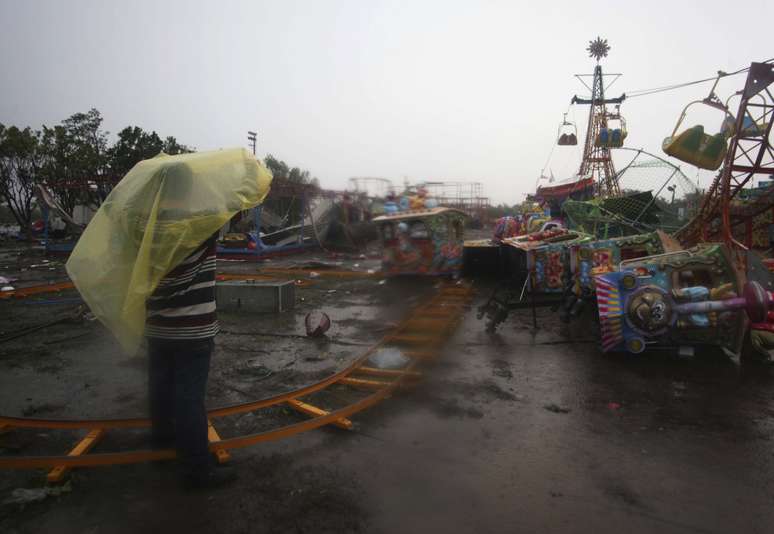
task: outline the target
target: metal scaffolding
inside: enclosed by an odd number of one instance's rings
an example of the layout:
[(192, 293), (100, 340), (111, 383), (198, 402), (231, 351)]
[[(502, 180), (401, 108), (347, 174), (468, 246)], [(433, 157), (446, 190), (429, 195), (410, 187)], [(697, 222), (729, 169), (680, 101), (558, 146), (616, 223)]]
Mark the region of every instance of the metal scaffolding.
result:
[(429, 197), (437, 199), (440, 205), (457, 208), (462, 210), (474, 217), (484, 218), (485, 211), (490, 205), (490, 199), (483, 194), (483, 186), (481, 182), (443, 181), (426, 181), (417, 183), (416, 188), (424, 188), (427, 192)]

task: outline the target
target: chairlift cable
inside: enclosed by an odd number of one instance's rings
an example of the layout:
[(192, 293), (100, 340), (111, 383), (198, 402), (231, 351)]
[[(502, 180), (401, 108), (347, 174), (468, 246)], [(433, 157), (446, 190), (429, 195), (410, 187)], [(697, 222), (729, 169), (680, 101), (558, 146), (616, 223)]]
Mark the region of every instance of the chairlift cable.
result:
[(543, 177), (546, 169), (550, 161), (553, 154), (554, 150), (557, 145), (556, 142), (554, 142), (545, 163), (537, 180), (537, 184), (536, 187), (539, 187), (540, 183), (540, 181)]
[(632, 98), (638, 96), (643, 96), (671, 90), (716, 80), (720, 77), (721, 78), (736, 75), (749, 70), (749, 67), (748, 67), (729, 73), (722, 73), (719, 70), (719, 74), (715, 76), (699, 80), (655, 88), (633, 91), (627, 94), (627, 98)]
[[(666, 86), (633, 91), (626, 93), (627, 98), (631, 98), (664, 92), (698, 84), (716, 80), (720, 77), (723, 78), (743, 73), (749, 71), (749, 67), (747, 67), (728, 73), (724, 73), (711, 77), (699, 80)], [(774, 57), (763, 62), (764, 63), (770, 63), (774, 61)]]
[[(542, 167), (540, 175), (537, 181), (538, 182), (537, 186), (539, 186), (539, 183), (543, 176), (548, 165), (551, 160), (554, 150), (557, 145), (556, 139), (552, 144), (552, 147), (547, 158), (543, 167)], [(566, 111), (563, 115), (564, 119), (563, 120), (564, 123), (566, 120), (566, 114), (569, 113), (572, 106), (572, 102), (568, 106)]]

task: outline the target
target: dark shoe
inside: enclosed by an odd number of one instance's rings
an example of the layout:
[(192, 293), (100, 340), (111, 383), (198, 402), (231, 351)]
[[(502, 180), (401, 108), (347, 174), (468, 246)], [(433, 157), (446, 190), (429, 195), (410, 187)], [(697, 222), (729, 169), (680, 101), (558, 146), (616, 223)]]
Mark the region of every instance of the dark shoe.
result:
[[(159, 439), (152, 437), (150, 441), (150, 446), (153, 451), (175, 449), (175, 441), (174, 437), (169, 438)], [(157, 459), (151, 461), (151, 464), (154, 468), (163, 470), (175, 465), (175, 462), (171, 461), (171, 459)]]
[(182, 485), (185, 490), (191, 491), (215, 489), (228, 485), (237, 479), (237, 474), (233, 467), (228, 466), (224, 466), (217, 469), (211, 468), (200, 475), (185, 475), (182, 480)]

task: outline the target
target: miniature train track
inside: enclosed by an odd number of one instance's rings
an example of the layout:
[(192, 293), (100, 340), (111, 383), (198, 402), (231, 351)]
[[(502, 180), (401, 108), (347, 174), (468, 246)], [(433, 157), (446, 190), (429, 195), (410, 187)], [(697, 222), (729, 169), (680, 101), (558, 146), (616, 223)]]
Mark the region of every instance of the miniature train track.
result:
[[(222, 273), (217, 275), (218, 281), (235, 280), (254, 280), (258, 281), (269, 280), (290, 276), (296, 278), (300, 276), (305, 278), (296, 280), (297, 285), (308, 285), (313, 282), (308, 279), (317, 277), (328, 278), (375, 278), (383, 275), (378, 272), (373, 272), (338, 270), (299, 268), (283, 268), (265, 267), (255, 274), (231, 273)], [(21, 299), (33, 296), (64, 291), (75, 288), (74, 284), (70, 280), (18, 288), (0, 293), (0, 300)]]
[[(50, 293), (56, 293), (75, 288), (74, 283), (68, 280), (60, 282), (24, 287), (2, 292), (0, 292), (0, 300), (19, 299)], [(221, 281), (232, 280), (254, 280), (259, 281), (276, 279), (278, 274), (296, 274), (305, 272), (298, 270), (277, 270), (277, 272), (269, 271), (265, 274), (259, 273), (255, 274), (229, 273), (217, 274), (217, 280)], [(311, 282), (307, 280), (301, 280), (299, 285), (307, 285)]]
[[(210, 410), (209, 447), (219, 462), (228, 461), (229, 450), (287, 437), (327, 425), (331, 425), (350, 430), (353, 425), (349, 417), (374, 405), (386, 398), (405, 382), (422, 377), (417, 367), (423, 361), (437, 357), (442, 346), (461, 317), (465, 306), (472, 297), (473, 288), (460, 284), (447, 283), (441, 286), (429, 300), (414, 308), (398, 326), (369, 348), (348, 367), (316, 383), (288, 392), (267, 398)], [(78, 467), (125, 464), (174, 458), (175, 450), (140, 450), (87, 454), (110, 430), (149, 427), (151, 422), (145, 418), (73, 420), (25, 418), (0, 416), (0, 432), (18, 429), (85, 430), (86, 434), (67, 455), (51, 456), (12, 456), (0, 457), (0, 469), (49, 468), (48, 482), (60, 482), (71, 468)], [(221, 439), (212, 423), (217, 418), (251, 412), (274, 406), (285, 406), (310, 417), (310, 419), (257, 433)], [(315, 406), (306, 398), (336, 385), (370, 393), (366, 396), (333, 411), (327, 411)], [(404, 368), (392, 370), (380, 369), (368, 366), (368, 358), (382, 348), (397, 347), (410, 360)]]

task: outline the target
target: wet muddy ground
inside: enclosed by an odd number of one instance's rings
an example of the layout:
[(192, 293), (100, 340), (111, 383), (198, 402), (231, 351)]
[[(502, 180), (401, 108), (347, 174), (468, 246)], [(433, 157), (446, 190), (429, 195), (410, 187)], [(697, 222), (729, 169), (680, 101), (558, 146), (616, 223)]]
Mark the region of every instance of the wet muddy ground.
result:
[[(354, 417), (354, 431), (327, 428), (233, 452), (232, 463), (241, 473), (235, 485), (209, 494), (185, 495), (178, 490), (172, 466), (122, 466), (79, 470), (73, 474), (69, 492), (23, 508), (0, 506), (0, 532), (230, 532), (646, 532), (767, 533), (774, 530), (774, 375), (766, 368), (741, 366), (735, 361), (700, 356), (686, 361), (662, 354), (636, 357), (602, 355), (596, 345), (594, 324), (589, 318), (566, 327), (548, 309), (538, 310), (540, 329), (532, 331), (530, 311), (516, 313), (492, 336), (475, 317), (475, 306), (488, 296), (486, 284), (479, 283), (476, 299), (438, 361), (425, 367), (421, 383)], [(224, 331), (218, 338), (207, 399), (212, 407), (263, 397), (310, 383), (344, 367), (399, 320), (410, 305), (431, 294), (436, 280), (318, 279), (297, 288), (297, 310), (276, 316), (221, 314)], [(145, 408), (145, 359), (121, 356), (108, 333), (97, 322), (77, 321), (61, 324), (0, 344), (0, 414), (45, 417), (141, 416)], [(1, 338), (24, 327), (53, 319), (74, 306), (74, 291), (0, 304)], [(16, 431), (0, 435), (4, 455), (67, 451), (76, 435)], [(216, 423), (225, 437), (300, 420), (300, 415), (277, 411), (225, 419)], [(302, 338), (303, 315), (320, 308), (334, 319), (328, 342)], [(0, 502), (15, 488), (43, 486), (44, 472), (0, 472)], [(108, 434), (104, 448), (139, 447), (145, 442), (143, 431)], [(222, 263), (220, 271), (249, 272), (254, 265)], [(341, 267), (369, 268), (369, 260), (349, 259)]]

